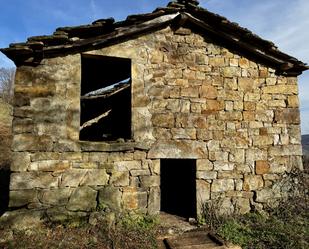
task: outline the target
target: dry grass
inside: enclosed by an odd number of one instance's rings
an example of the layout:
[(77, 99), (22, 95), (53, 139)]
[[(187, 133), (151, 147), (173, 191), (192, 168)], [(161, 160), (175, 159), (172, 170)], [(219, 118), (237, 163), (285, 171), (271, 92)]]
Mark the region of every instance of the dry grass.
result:
[(132, 222), (132, 221), (121, 221), (114, 227), (108, 230), (108, 226), (104, 223), (93, 226), (84, 223), (80, 223), (80, 226), (76, 227), (76, 221), (62, 225), (49, 224), (39, 229), (33, 229), (25, 231), (21, 231), (9, 232), (0, 230), (0, 238), (5, 236), (9, 239), (5, 242), (0, 243), (0, 248), (7, 249), (15, 249), (19, 248), (28, 249), (37, 248), (44, 249), (63, 248), (70, 249), (83, 248), (110, 249), (148, 249), (157, 248), (156, 237), (156, 227), (145, 223)]

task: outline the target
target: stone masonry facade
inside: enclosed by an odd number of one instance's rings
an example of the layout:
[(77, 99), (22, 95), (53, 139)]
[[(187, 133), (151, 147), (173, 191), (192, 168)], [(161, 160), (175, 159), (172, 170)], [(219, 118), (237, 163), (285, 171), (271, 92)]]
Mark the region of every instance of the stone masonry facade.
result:
[(46, 210), (48, 215), (85, 213), (106, 208), (114, 212), (125, 210), (154, 214), (160, 212), (160, 159), (196, 159), (196, 192), (198, 214), (203, 203), (220, 199), (222, 212), (247, 213), (253, 208), (261, 209), (286, 194), (279, 184), (286, 174), (294, 169), (302, 170), (299, 108), (297, 78), (276, 75), (275, 70), (214, 44), (205, 37), (186, 28), (172, 29), (168, 27), (152, 33), (101, 49), (85, 52), (85, 54), (110, 56), (132, 59), (132, 141), (98, 142), (79, 141), (80, 115), (81, 54), (69, 55), (44, 60), (37, 66), (21, 66), (17, 68), (15, 91), (13, 130), (13, 158), (10, 188), (10, 207), (37, 210)]

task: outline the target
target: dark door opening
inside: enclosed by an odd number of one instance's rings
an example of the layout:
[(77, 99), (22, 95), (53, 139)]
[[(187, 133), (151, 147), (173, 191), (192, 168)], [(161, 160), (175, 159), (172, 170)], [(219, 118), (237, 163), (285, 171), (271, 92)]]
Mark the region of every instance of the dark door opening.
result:
[(187, 218), (192, 217), (196, 218), (196, 160), (188, 159), (162, 159), (161, 162), (161, 211), (172, 214)]

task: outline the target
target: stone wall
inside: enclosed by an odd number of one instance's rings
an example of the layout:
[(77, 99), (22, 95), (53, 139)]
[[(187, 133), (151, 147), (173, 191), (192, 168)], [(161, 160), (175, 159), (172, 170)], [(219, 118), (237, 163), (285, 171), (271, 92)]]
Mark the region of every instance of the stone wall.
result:
[(212, 44), (210, 40), (183, 28), (174, 31), (167, 28), (148, 35), (105, 48), (86, 53), (90, 54), (130, 58), (132, 62), (132, 141), (104, 143), (79, 141), (80, 81), (81, 59), (79, 54), (44, 60), (38, 67), (22, 66), (17, 69), (15, 89), (15, 102), (13, 127), (14, 137), (13, 142), (14, 160), (11, 167), (10, 207), (26, 207), (30, 209), (45, 209), (48, 214), (86, 212), (97, 209), (122, 210), (139, 210), (143, 212), (156, 213), (160, 210), (160, 159), (167, 158), (196, 159), (197, 167), (196, 177), (198, 210), (204, 202), (220, 199), (223, 212), (247, 212), (253, 207), (260, 208), (285, 194), (278, 184), (293, 168), (302, 169), (301, 154), (299, 109), (297, 79), (293, 77), (275, 76), (275, 70), (256, 63), (226, 49)]

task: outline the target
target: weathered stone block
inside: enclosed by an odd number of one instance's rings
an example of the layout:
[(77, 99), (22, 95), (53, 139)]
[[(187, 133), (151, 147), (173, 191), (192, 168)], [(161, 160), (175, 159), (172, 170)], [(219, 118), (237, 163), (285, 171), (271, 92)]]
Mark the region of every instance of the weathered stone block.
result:
[(10, 191), (9, 196), (9, 207), (20, 207), (25, 206), (32, 202), (37, 202), (37, 190), (33, 189), (29, 190), (26, 190)]
[(196, 130), (193, 128), (189, 128), (185, 129), (181, 128), (174, 128), (170, 131), (172, 132), (173, 139), (196, 139)]
[(254, 201), (262, 203), (267, 203), (271, 201), (274, 201), (275, 198), (280, 198), (281, 196), (277, 191), (277, 194), (274, 190), (267, 188), (266, 190), (266, 188), (256, 192), (256, 200)]
[(78, 187), (81, 183), (85, 176), (87, 172), (86, 170), (78, 169), (73, 169), (65, 171), (63, 174), (62, 174), (60, 186), (63, 187)]
[(260, 175), (261, 173), (261, 175), (269, 173), (269, 171), (270, 167), (268, 162), (263, 160), (258, 160), (257, 162), (256, 160), (255, 170), (256, 174)]
[(176, 158), (174, 159), (181, 158), (195, 159), (202, 158), (206, 158), (206, 157), (208, 153), (207, 152), (206, 143), (198, 141), (191, 141), (184, 140), (180, 141), (160, 141), (154, 144), (150, 150), (148, 154), (148, 158), (154, 159), (169, 158)]
[(273, 86), (267, 86), (263, 88), (263, 93), (268, 94), (296, 94), (298, 93), (298, 89), (297, 85), (275, 85)]
[(196, 160), (196, 165), (197, 171), (209, 171), (213, 170), (213, 163), (207, 159), (200, 159)]
[(203, 211), (203, 207), (205, 204), (210, 198), (210, 183), (206, 182), (208, 181), (201, 180), (197, 180), (196, 183), (196, 189), (197, 207), (198, 210), (197, 210), (199, 214)]
[(121, 200), (122, 194), (119, 188), (108, 186), (104, 188), (99, 190), (98, 199), (98, 207), (99, 207), (103, 208), (107, 206), (113, 211), (119, 211), (121, 208)]
[(250, 200), (245, 198), (240, 198), (236, 199), (236, 204), (235, 208), (236, 213), (240, 214), (244, 214), (250, 212), (251, 209), (250, 204)]
[(253, 145), (258, 147), (269, 146), (267, 145), (272, 145), (274, 141), (273, 136), (269, 136), (265, 135), (267, 136), (253, 136), (252, 141), (253, 139)]
[[(269, 156), (292, 156), (296, 155), (301, 156), (302, 154), (302, 149), (301, 145), (286, 145), (282, 146), (274, 146), (269, 148), (268, 153), (269, 151)], [(267, 159), (262, 159), (265, 160)]]
[(151, 174), (154, 175), (159, 175), (160, 173), (160, 160), (151, 160), (151, 162), (149, 166), (151, 171)]
[(140, 178), (141, 182), (141, 186), (144, 188), (151, 187), (155, 187), (160, 186), (160, 177), (158, 176), (141, 176)]
[(44, 221), (43, 220), (43, 211), (28, 210), (24, 209), (21, 209), (17, 210), (11, 211), (4, 213), (1, 217), (0, 224), (0, 228), (9, 228), (13, 230), (19, 230), (24, 231), (27, 229), (36, 228), (42, 225)]
[(148, 204), (148, 213), (151, 214), (158, 214), (160, 211), (160, 187), (154, 187), (150, 188)]
[(288, 96), (288, 107), (293, 108), (298, 108), (299, 106), (299, 99), (297, 95), (291, 95), (293, 96)]
[(14, 151), (51, 151), (53, 147), (53, 142), (51, 137), (45, 136), (37, 136), (30, 134), (18, 134), (20, 135), (15, 135), (14, 134), (12, 147)]
[(85, 186), (86, 187), (80, 187), (75, 189), (70, 197), (69, 201), (66, 207), (68, 210), (73, 211), (94, 211), (97, 205), (96, 199), (97, 197), (97, 191), (89, 187)]
[(109, 175), (107, 174), (105, 169), (88, 169), (86, 172), (86, 173), (80, 184), (82, 187), (83, 185), (90, 186), (103, 186), (107, 184), (109, 179)]
[(173, 114), (171, 113), (163, 113), (159, 114), (157, 113), (152, 115), (152, 122), (154, 126), (166, 128), (170, 128), (174, 127), (175, 123), (175, 118)]
[(61, 188), (59, 189), (43, 190), (39, 192), (38, 199), (39, 199), (41, 203), (46, 204), (58, 206), (67, 204), (70, 196), (72, 192), (72, 189), (68, 188)]
[(196, 174), (196, 178), (199, 179), (207, 180), (216, 179), (217, 177), (217, 172), (215, 171), (197, 171)]
[(222, 172), (218, 172), (218, 179), (242, 179), (244, 177), (243, 174), (238, 173), (240, 172), (228, 171), (224, 171)]
[(121, 187), (125, 186), (129, 186), (129, 172), (127, 171), (120, 172), (116, 171), (113, 171), (110, 178), (109, 184), (112, 184), (114, 186)]
[(221, 171), (229, 171), (233, 170), (235, 165), (233, 163), (229, 163), (220, 161), (215, 161), (214, 164), (214, 170)]
[(218, 95), (218, 93), (217, 88), (211, 85), (207, 85), (206, 84), (202, 85), (200, 92), (200, 97), (205, 97), (207, 99), (216, 99)]
[(47, 188), (58, 187), (58, 177), (53, 177), (50, 173), (30, 172), (22, 172), (20, 173), (13, 173), (11, 174), (10, 185), (10, 190), (15, 190), (41, 188)]
[(130, 175), (135, 177), (136, 176), (146, 175), (150, 175), (150, 170), (148, 169), (144, 169), (140, 170), (132, 170), (130, 171)]
[(216, 179), (218, 180), (213, 180), (213, 182), (211, 186), (211, 192), (223, 192), (233, 190), (235, 189), (234, 182), (234, 180), (232, 179)]
[(275, 112), (275, 121), (278, 123), (295, 124), (299, 124), (300, 122), (300, 113), (298, 108), (291, 108), (287, 109), (277, 110)]
[(41, 161), (33, 162), (30, 164), (29, 169), (31, 171), (44, 171), (48, 172), (59, 171), (63, 171), (70, 168), (70, 163), (67, 161), (48, 160), (43, 160), (45, 161)]
[(126, 171), (142, 169), (142, 166), (141, 161), (118, 161), (120, 162), (115, 162), (115, 169), (119, 171)]
[(16, 172), (20, 172), (27, 171), (27, 169), (30, 164), (30, 154), (26, 152), (15, 152), (14, 154), (13, 152), (11, 165), (10, 167), (11, 171)]
[(254, 175), (245, 175), (244, 179), (244, 183), (243, 188), (245, 191), (249, 191), (262, 189), (264, 185), (264, 182), (262, 176)]
[(123, 206), (123, 208), (126, 210), (133, 210), (138, 208), (137, 190), (135, 187), (128, 187), (123, 190), (122, 202)]

